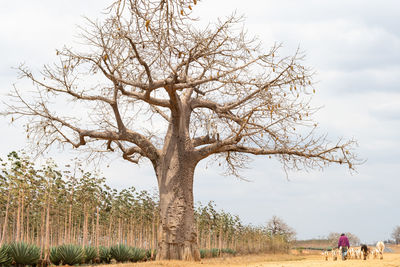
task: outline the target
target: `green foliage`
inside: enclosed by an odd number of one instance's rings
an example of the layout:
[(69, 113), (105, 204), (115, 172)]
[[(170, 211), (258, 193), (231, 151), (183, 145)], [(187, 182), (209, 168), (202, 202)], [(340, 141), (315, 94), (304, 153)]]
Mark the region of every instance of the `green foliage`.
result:
[(49, 258), (51, 263), (55, 265), (59, 265), (61, 262), (61, 258), (58, 251), (58, 247), (51, 247), (50, 250)]
[(220, 254), (220, 250), (216, 248), (212, 248), (210, 251), (211, 255), (211, 257), (218, 257)]
[(234, 255), (236, 254), (236, 251), (232, 249), (228, 248), (223, 248), (222, 250), (221, 248), (221, 253), (224, 253)]
[(200, 256), (201, 258), (205, 258), (206, 256), (207, 250), (205, 249), (200, 249)]
[(3, 245), (0, 249), (0, 266), (9, 266), (11, 264), (12, 260), (12, 259), (9, 254), (9, 246), (7, 245)]
[(96, 248), (91, 246), (88, 246), (84, 248), (85, 257), (84, 258), (84, 263), (88, 264), (89, 263), (94, 263), (94, 261), (97, 257), (97, 250)]
[(84, 251), (81, 246), (74, 245), (70, 244), (66, 244), (58, 247), (59, 258), (60, 257), (63, 264), (73, 265), (78, 264), (83, 262), (85, 257)]
[(220, 250), (216, 248), (211, 248), (213, 249), (200, 249), (200, 257), (203, 258), (211, 258), (218, 257), (222, 251), (223, 250)]
[(131, 256), (130, 261), (132, 262), (136, 262), (144, 260), (146, 257), (146, 250), (144, 249), (133, 247), (131, 247)]
[(110, 252), (110, 248), (102, 246), (100, 246), (99, 249), (99, 258), (101, 263), (104, 263), (109, 264), (111, 261), (112, 257)]
[(126, 262), (132, 259), (132, 252), (130, 248), (127, 246), (123, 244), (119, 244), (110, 247), (110, 251), (111, 257), (117, 261), (118, 262)]
[(36, 265), (40, 257), (40, 250), (36, 245), (32, 245), (22, 242), (15, 242), (17, 243), (12, 243), (9, 247), (8, 253), (9, 255), (17, 265)]
[[(147, 251), (146, 249), (146, 254), (145, 259), (148, 260), (154, 260), (156, 256), (157, 252), (157, 250), (155, 249), (151, 250), (153, 249), (148, 249)], [(153, 256), (152, 258), (152, 254), (153, 252)]]

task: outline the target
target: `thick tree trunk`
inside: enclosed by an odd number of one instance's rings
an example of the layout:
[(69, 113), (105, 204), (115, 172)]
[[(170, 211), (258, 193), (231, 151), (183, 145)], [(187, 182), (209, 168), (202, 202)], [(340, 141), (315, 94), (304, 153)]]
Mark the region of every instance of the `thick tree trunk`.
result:
[(170, 155), (166, 155), (160, 165), (156, 167), (156, 172), (158, 180), (160, 199), (160, 219), (158, 245), (157, 260), (171, 259), (195, 261), (200, 260), (200, 255), (197, 243), (197, 233), (195, 227), (193, 199), (193, 179), (195, 166), (196, 164), (190, 161), (190, 157), (186, 157), (175, 150)]

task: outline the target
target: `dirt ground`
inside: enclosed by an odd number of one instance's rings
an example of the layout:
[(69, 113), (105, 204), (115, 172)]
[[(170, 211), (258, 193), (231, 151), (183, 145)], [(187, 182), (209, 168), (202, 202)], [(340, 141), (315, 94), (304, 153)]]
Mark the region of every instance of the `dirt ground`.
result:
[(234, 266), (241, 267), (239, 266), (248, 267), (312, 267), (323, 266), (332, 267), (337, 266), (360, 267), (400, 267), (400, 253), (386, 253), (383, 260), (375, 259), (361, 260), (333, 261), (330, 259), (326, 262), (322, 255), (272, 255), (268, 254), (264, 255), (251, 255), (226, 258), (204, 259), (200, 262), (163, 261), (155, 262), (133, 263), (109, 265), (103, 267), (149, 267), (153, 266), (157, 267), (161, 266), (172, 267), (222, 267)]

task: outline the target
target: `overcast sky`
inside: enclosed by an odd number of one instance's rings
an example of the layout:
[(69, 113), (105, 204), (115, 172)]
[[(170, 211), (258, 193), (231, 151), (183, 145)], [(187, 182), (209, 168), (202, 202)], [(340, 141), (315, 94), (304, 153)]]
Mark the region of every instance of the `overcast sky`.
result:
[[(334, 1), (310, 0), (282, 0), (278, 1), (262, 0), (203, 0), (196, 6), (196, 13), (205, 22), (214, 21), (216, 17), (228, 15), (235, 11), (246, 16), (246, 28), (263, 41), (266, 49), (275, 42), (283, 42), (282, 55), (292, 55), (299, 46), (307, 55), (306, 64), (316, 70), (317, 92), (314, 98), (314, 105), (324, 107), (316, 116), (321, 134), (327, 132), (330, 140), (336, 140), (341, 137), (357, 139), (359, 144), (358, 153), (367, 162), (358, 168), (358, 173), (351, 175), (343, 166), (333, 166), (322, 172), (318, 171), (290, 173), (288, 179), (278, 162), (262, 158), (255, 159), (250, 168), (242, 173), (252, 182), (244, 182), (232, 177), (224, 177), (219, 170), (207, 169), (205, 163), (198, 166), (195, 176), (195, 200), (204, 203), (214, 200), (218, 208), (240, 216), (245, 223), (264, 224), (274, 215), (279, 216), (298, 232), (298, 239), (303, 239), (327, 236), (330, 232), (350, 232), (355, 234), (364, 242), (372, 242), (389, 238), (394, 227), (400, 224), (400, 175), (400, 2), (396, 0), (338, 0)], [(83, 23), (82, 15), (94, 18), (111, 2), (104, 0), (46, 0), (36, 1), (21, 0), (17, 1), (3, 1), (0, 12), (0, 97), (3, 101), (17, 79), (17, 74), (12, 68), (23, 62), (37, 71), (44, 64), (55, 61), (55, 49), (74, 44), (73, 40), (77, 32), (76, 25)], [(121, 160), (114, 160), (108, 168), (101, 168), (110, 185), (119, 189), (134, 186), (138, 189), (153, 190), (156, 186), (156, 178), (150, 165), (138, 167)], [(0, 117), (1, 132), (0, 157), (5, 157), (9, 151), (25, 148), (26, 141), (21, 124), (11, 125), (8, 118)], [(62, 151), (55, 149), (51, 154), (61, 166), (65, 160), (74, 156), (69, 150)]]

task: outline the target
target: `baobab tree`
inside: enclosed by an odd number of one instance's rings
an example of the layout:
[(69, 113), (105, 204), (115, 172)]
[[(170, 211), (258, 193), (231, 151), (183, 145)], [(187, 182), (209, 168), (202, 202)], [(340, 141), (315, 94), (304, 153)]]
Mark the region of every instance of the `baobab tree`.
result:
[(199, 260), (193, 205), (193, 182), (195, 169), (200, 161), (210, 157), (223, 166), (228, 174), (239, 175), (239, 170), (247, 166), (250, 155), (275, 157), (282, 163), (283, 168), (292, 170), (321, 168), (332, 163), (344, 164), (352, 170), (357, 161), (353, 149), (355, 140), (342, 140), (332, 143), (315, 132), (317, 125), (311, 118), (316, 109), (310, 106), (311, 95), (315, 93), (312, 70), (303, 65), (304, 55), (298, 51), (291, 56), (279, 56), (279, 44), (265, 50), (259, 40), (248, 36), (242, 29), (242, 18), (233, 15), (204, 27), (200, 26), (192, 13), (197, 4), (196, 0), (116, 0), (107, 9), (108, 15), (103, 20), (89, 21), (81, 30), (80, 42), (87, 45), (78, 49), (66, 47), (56, 51), (59, 61), (53, 65), (46, 65), (38, 74), (22, 64), (19, 68), (20, 76), (33, 82), (37, 95), (24, 95), (21, 89), (16, 86), (13, 94), (15, 98), (6, 113), (14, 118), (27, 118), (26, 128), (29, 139), (40, 152), (55, 144), (65, 145), (70, 144), (75, 148), (101, 153), (120, 153), (125, 160), (138, 165), (148, 158), (154, 169), (158, 183), (160, 202), (160, 219), (157, 259), (174, 259)]

